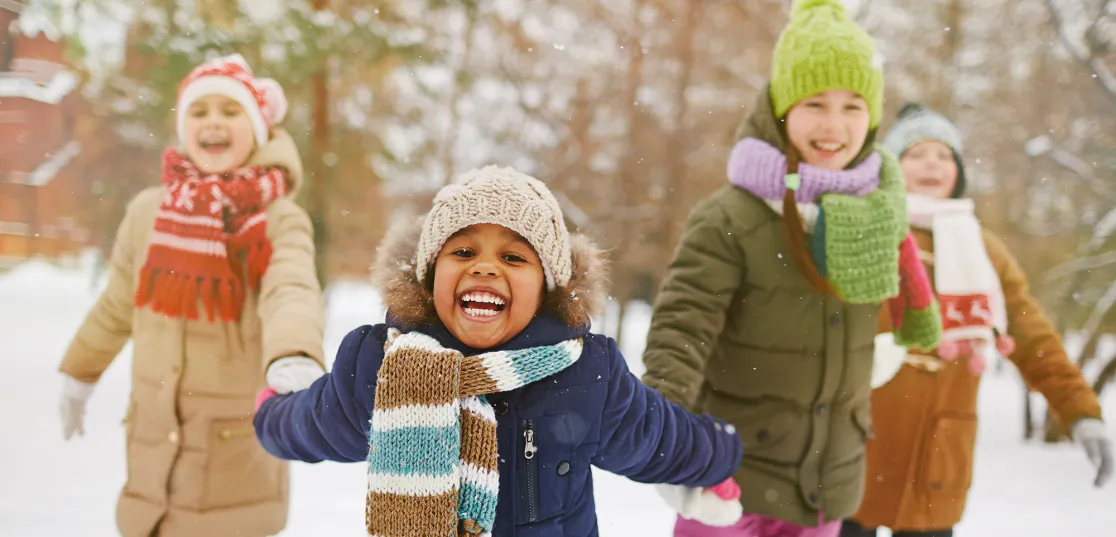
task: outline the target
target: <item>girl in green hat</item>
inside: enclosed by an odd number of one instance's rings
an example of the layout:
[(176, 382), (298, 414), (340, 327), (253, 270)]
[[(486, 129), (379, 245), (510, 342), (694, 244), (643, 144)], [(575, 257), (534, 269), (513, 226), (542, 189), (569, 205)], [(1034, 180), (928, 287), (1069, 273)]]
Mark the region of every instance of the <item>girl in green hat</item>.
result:
[(728, 184), (694, 208), (655, 305), (644, 359), (647, 369), (643, 381), (690, 409), (699, 409), (733, 424), (744, 441), (744, 459), (736, 475), (745, 518), (729, 528), (706, 525), (693, 497), (681, 502), (676, 490), (662, 489), (662, 497), (681, 513), (674, 532), (678, 537), (835, 537), (843, 519), (857, 511), (863, 491), (866, 440), (872, 433), (868, 400), (878, 313), (885, 302), (896, 341), (913, 348), (934, 349), (942, 331), (935, 301), (908, 229), (903, 179), (896, 159), (873, 144), (882, 109), (882, 63), (871, 38), (849, 18), (839, 0), (798, 0), (775, 48), (771, 82), (742, 128), (728, 162)]

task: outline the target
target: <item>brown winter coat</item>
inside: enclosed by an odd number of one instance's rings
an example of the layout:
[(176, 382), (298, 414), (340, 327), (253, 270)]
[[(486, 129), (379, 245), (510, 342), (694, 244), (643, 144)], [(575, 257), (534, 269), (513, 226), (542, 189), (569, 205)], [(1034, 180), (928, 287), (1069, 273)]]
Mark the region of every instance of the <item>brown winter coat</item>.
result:
[[(133, 341), (132, 391), (126, 417), (127, 477), (117, 508), (117, 526), (124, 537), (224, 536), (259, 537), (275, 534), (285, 527), (288, 509), (288, 464), (268, 455), (256, 441), (252, 424), (255, 393), (265, 385), (264, 374), (267, 364), (280, 357), (303, 354), (321, 362), (324, 318), (322, 294), (315, 273), (311, 224), (305, 212), (288, 198), (277, 200), (267, 208), (267, 235), (275, 249), (257, 294), (248, 294), (240, 323), (216, 323), (170, 318), (133, 305), (137, 279), (144, 262), (162, 190), (154, 187), (139, 194), (128, 206), (113, 252), (108, 286), (88, 315), (65, 354), (60, 370), (81, 381), (95, 383), (131, 337)], [(276, 130), (274, 139), (254, 154), (251, 164), (285, 166), (292, 191), (300, 186), (302, 178), (297, 149), (288, 134)]]
[[(865, 527), (888, 527), (894, 530), (920, 531), (952, 528), (961, 520), (972, 477), (977, 424), (977, 397), (980, 378), (972, 375), (963, 361), (947, 363), (929, 357), (944, 366), (936, 373), (905, 364), (891, 381), (873, 392), (871, 401), (875, 435), (867, 444), (868, 462), (865, 498), (854, 519)], [(1011, 358), (1029, 387), (1042, 393), (1065, 427), (1084, 417), (1100, 418), (1100, 409), (1096, 397), (1075, 366), (1067, 358), (1060, 340), (1029, 290), (1024, 273), (1003, 244), (987, 230), (983, 241), (1003, 287), (1009, 321), (1008, 331), (1018, 345)], [(913, 229), (924, 259), (932, 260), (933, 240), (929, 232)], [(882, 331), (890, 331), (886, 314), (880, 315)], [(933, 261), (926, 261), (927, 271), (933, 279)]]

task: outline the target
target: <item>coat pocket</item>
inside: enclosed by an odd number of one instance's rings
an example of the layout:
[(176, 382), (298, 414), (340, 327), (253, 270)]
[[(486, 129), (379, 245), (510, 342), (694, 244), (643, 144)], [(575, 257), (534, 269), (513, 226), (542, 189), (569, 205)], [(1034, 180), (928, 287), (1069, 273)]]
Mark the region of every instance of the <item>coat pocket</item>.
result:
[(717, 392), (710, 392), (705, 404), (705, 412), (713, 416), (724, 420), (735, 426), (742, 441), (745, 458), (779, 464), (798, 464), (802, 451), (808, 443), (809, 427), (808, 418), (787, 404), (771, 402), (760, 403), (729, 397)]
[(971, 413), (942, 413), (935, 418), (929, 436), (924, 441), (924, 450), (922, 454), (920, 486), (932, 493), (943, 493), (954, 494), (966, 492), (970, 487), (972, 478), (974, 450), (978, 424), (976, 415)]
[(247, 419), (213, 420), (210, 426), (205, 468), (205, 480), (203, 508), (216, 508), (237, 506), (278, 500), (282, 498), (287, 486), (287, 468), (286, 464), (266, 453), (257, 441), (251, 421)]

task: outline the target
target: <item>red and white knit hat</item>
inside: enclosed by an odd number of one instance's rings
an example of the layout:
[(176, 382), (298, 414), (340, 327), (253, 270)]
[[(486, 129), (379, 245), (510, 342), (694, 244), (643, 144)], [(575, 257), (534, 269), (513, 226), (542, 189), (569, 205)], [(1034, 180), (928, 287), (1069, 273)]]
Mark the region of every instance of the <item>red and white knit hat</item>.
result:
[(269, 139), (270, 127), (282, 121), (287, 111), (288, 104), (282, 89), (275, 80), (268, 78), (256, 78), (242, 55), (234, 54), (206, 62), (194, 68), (181, 83), (176, 103), (177, 133), (180, 141), (185, 141), (184, 119), (189, 108), (196, 100), (209, 95), (223, 95), (239, 103), (245, 110), (252, 123), (257, 146), (263, 146)]

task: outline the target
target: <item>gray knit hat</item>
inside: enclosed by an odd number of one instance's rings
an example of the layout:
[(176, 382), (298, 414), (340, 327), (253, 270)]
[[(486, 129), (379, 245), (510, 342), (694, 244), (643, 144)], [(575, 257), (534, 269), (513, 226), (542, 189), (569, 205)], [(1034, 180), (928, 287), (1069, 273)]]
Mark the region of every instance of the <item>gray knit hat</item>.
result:
[(454, 234), (468, 226), (485, 223), (499, 225), (514, 231), (527, 240), (541, 259), (548, 290), (568, 285), (571, 277), (570, 240), (559, 203), (543, 182), (508, 167), (487, 166), (464, 173), (439, 191), (425, 220), (416, 253), (415, 273), (420, 282), (424, 281), (430, 266), (446, 241)]
[(952, 150), (958, 167), (958, 176), (952, 197), (960, 197), (967, 185), (961, 156), (963, 152), (963, 144), (961, 132), (945, 117), (916, 103), (907, 103), (899, 111), (896, 122), (890, 129), (882, 143), (884, 148), (899, 158), (909, 149), (916, 144), (923, 141), (935, 141), (946, 145)]

